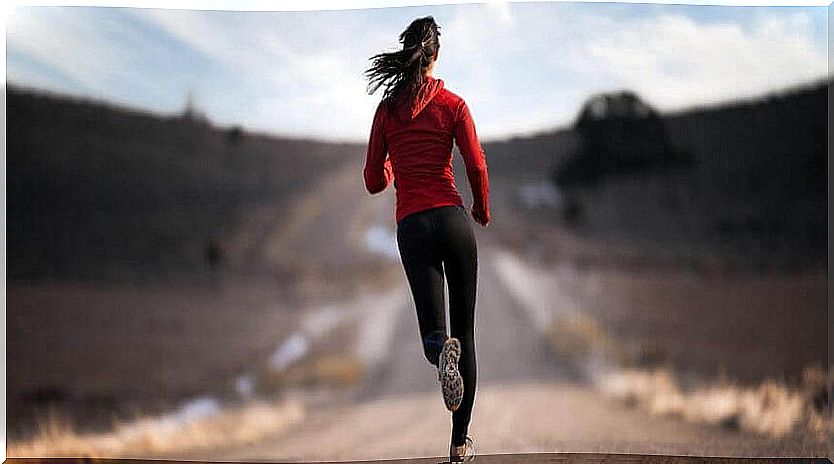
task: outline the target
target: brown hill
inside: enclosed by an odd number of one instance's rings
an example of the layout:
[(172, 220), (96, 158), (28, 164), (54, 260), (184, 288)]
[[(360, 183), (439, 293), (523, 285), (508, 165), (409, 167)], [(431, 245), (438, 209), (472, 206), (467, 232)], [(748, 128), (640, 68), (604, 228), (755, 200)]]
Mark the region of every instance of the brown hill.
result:
[[(492, 182), (496, 227), (512, 241), (531, 240), (519, 222), (557, 227), (587, 237), (628, 243), (647, 252), (677, 250), (682, 254), (716, 255), (731, 259), (741, 266), (792, 268), (825, 266), (827, 165), (827, 97), (831, 81), (825, 80), (747, 99), (660, 115), (671, 148), (692, 158), (690, 165), (664, 171), (651, 166), (601, 175), (595, 182), (558, 188), (552, 181), (554, 172), (573, 158), (583, 145), (582, 137), (570, 126), (532, 136), (485, 143)], [(533, 191), (534, 201), (551, 195), (538, 205), (523, 197)], [(461, 162), (456, 160), (456, 173), (464, 175)]]
[(250, 207), (262, 203), (290, 206), (290, 198), (325, 173), (363, 155), (358, 144), (327, 143), (306, 139), (290, 139), (250, 133), (238, 127), (220, 128), (205, 120), (147, 113), (106, 104), (9, 86), (7, 93), (8, 245), (8, 276), (12, 279), (138, 279), (155, 277), (197, 275), (206, 270), (206, 262), (222, 260), (217, 239), (234, 229)]

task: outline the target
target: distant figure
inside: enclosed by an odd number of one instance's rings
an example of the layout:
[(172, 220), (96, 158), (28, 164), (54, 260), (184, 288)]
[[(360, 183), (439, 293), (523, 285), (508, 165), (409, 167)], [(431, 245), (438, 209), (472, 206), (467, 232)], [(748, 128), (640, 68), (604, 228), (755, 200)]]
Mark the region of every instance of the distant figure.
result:
[(181, 115), (182, 120), (195, 125), (204, 125), (208, 123), (208, 118), (205, 113), (197, 108), (194, 100), (193, 93), (189, 90), (187, 97), (185, 106)]
[[(369, 77), (369, 93), (373, 94), (382, 84), (386, 86), (384, 95), (376, 110), (370, 135), (364, 174), (366, 189), (372, 194), (382, 192), (395, 178), (397, 235), (398, 249), (414, 300), (425, 357), (436, 367), (446, 407), (453, 412), (449, 461), (458, 462), (475, 458), (468, 432), (476, 385), (476, 361), (474, 339), (474, 318), (477, 281), (477, 248), (468, 213), (455, 186), (452, 164), (452, 148), (455, 141), (463, 157), (474, 203), (471, 209), (471, 218), (485, 228), (490, 222), (487, 165), (468, 106), (461, 97), (444, 88), (444, 81), (431, 76), (439, 49), (439, 27), (431, 15), (414, 20), (399, 37), (403, 50), (374, 55), (372, 67), (365, 72)], [(448, 278), (451, 336), (446, 334), (444, 278)]]
[(233, 126), (227, 130), (226, 135), (227, 142), (231, 144), (235, 145), (239, 144), (243, 136), (243, 129), (239, 126)]
[(206, 245), (204, 251), (204, 255), (206, 260), (209, 265), (212, 272), (214, 272), (221, 262), (222, 258), (222, 251), (220, 246), (215, 239), (210, 239)]

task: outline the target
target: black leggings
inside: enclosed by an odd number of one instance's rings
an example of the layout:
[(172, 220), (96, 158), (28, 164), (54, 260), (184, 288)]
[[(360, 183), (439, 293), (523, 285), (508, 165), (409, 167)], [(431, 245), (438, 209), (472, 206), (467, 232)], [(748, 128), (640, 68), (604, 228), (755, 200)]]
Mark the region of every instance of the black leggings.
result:
[(477, 247), (469, 216), (464, 206), (444, 206), (418, 212), (405, 217), (397, 224), (397, 241), (402, 262), (414, 300), (425, 357), (430, 363), (437, 365), (441, 349), (446, 337), (444, 275), (448, 282), (451, 336), (460, 339), (462, 349), (459, 367), (464, 383), (464, 393), (461, 405), (452, 415), (452, 444), (463, 445), (467, 433), (474, 401), (476, 381), (476, 362), (474, 336), (474, 320), (477, 280)]

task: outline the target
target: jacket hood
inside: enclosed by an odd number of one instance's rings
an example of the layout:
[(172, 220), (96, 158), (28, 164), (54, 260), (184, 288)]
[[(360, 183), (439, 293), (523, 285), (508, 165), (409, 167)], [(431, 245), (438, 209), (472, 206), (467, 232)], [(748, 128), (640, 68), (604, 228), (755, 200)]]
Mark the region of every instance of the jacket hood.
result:
[(430, 76), (426, 76), (423, 82), (414, 96), (407, 102), (398, 101), (396, 107), (396, 114), (401, 122), (408, 122), (414, 119), (444, 87), (444, 81)]

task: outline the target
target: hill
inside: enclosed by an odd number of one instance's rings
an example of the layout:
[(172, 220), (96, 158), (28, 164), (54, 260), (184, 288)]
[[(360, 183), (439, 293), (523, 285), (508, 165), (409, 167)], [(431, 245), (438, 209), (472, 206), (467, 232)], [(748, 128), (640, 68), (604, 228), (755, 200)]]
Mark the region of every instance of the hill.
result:
[(203, 119), (152, 114), (106, 104), (9, 86), (7, 92), (8, 246), (8, 275), (10, 279), (91, 279), (102, 280), (143, 279), (197, 275), (207, 271), (207, 261), (222, 259), (222, 238), (233, 231), (251, 208), (267, 202), (292, 209), (292, 197), (324, 174), (364, 155), (358, 144), (328, 143), (305, 139), (288, 139), (247, 132), (238, 127), (220, 128)]
[[(224, 258), (223, 242), (258, 204), (291, 209), (294, 199), (327, 173), (363, 159), (365, 144), (282, 138), (247, 132), (237, 127), (217, 127), (204, 119), (159, 115), (10, 86), (7, 91), (8, 249), (9, 279), (142, 279), (199, 275)], [(690, 169), (669, 173), (641, 170), (603, 178), (597, 185), (558, 191), (551, 183), (552, 172), (569, 158), (582, 140), (571, 127), (484, 144), (488, 159), (497, 232), (512, 242), (530, 241), (529, 231), (534, 225), (556, 226), (583, 236), (630, 243), (648, 253), (661, 249), (720, 256), (743, 265), (793, 267), (825, 265), (827, 82), (770, 93), (759, 98), (661, 115), (671, 145), (694, 156)], [(455, 168), (461, 193), (470, 198), (460, 157), (455, 157)], [(546, 201), (530, 205), (529, 192)], [(251, 269), (243, 252), (244, 270)], [(566, 204), (574, 218), (566, 218)]]
[[(558, 188), (551, 181), (553, 172), (571, 158), (583, 141), (571, 126), (532, 136), (484, 144), (490, 170), (497, 230), (505, 239), (517, 243), (530, 242), (533, 226), (554, 227), (585, 237), (628, 244), (647, 254), (672, 251), (682, 255), (719, 256), (727, 266), (789, 269), (825, 266), (826, 226), (828, 87), (831, 81), (822, 81), (748, 99), (660, 115), (671, 147), (694, 158), (687, 168), (664, 171), (650, 167), (604, 176), (594, 184)], [(456, 173), (464, 174), (460, 160), (456, 161)], [(529, 227), (517, 227), (522, 221)]]

